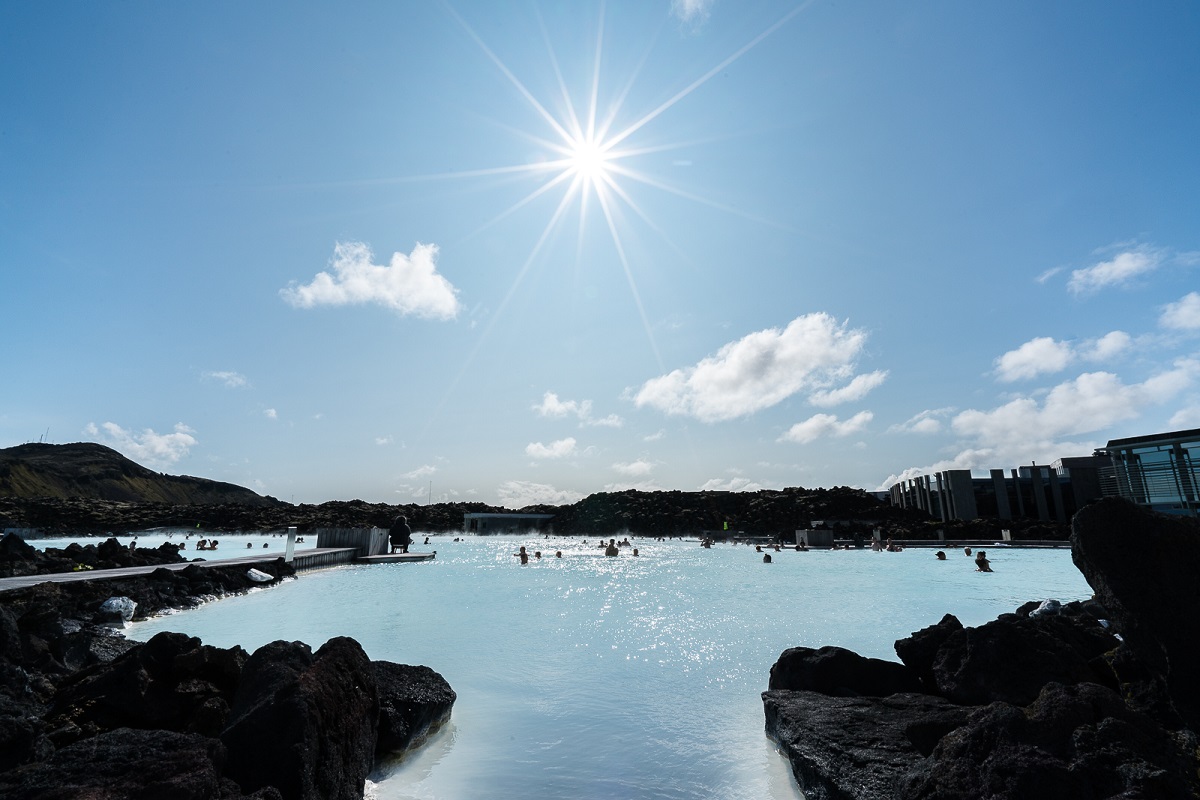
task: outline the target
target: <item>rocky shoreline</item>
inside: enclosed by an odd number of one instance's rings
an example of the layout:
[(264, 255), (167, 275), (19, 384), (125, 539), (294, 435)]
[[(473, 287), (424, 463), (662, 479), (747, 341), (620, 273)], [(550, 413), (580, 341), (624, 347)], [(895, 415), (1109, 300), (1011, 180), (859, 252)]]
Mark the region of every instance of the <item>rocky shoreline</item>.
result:
[(1106, 500), (1079, 511), (1072, 524), (1072, 558), (1097, 594), (1089, 603), (1031, 602), (978, 628), (965, 628), (951, 615), (895, 644), (901, 664), (864, 657), (836, 647), (790, 649), (772, 666), (768, 691), (763, 694), (767, 731), (787, 755), (796, 778), (809, 800), (1008, 798), (1194, 798), (1200, 796), (1200, 685), (1200, 592), (1200, 525), (1193, 519), (1159, 517), (1120, 500)]
[[(115, 628), (127, 613), (139, 618), (255, 588), (243, 564), (229, 567), (193, 565), (179, 571), (159, 569), (144, 577), (38, 585), (0, 595), (0, 796), (29, 798), (108, 797), (316, 800), (361, 798), (370, 773), (419, 743), (449, 719), (456, 694), (432, 668), (370, 660), (357, 642), (344, 636), (332, 639), (315, 652), (305, 643), (276, 641), (249, 654), (241, 648), (215, 648), (183, 634), (160, 633), (144, 644), (125, 639)], [(182, 560), (172, 548), (131, 551), (112, 541), (71, 552), (69, 562), (103, 567)], [(45, 573), (65, 558), (59, 553), (42, 554), (10, 535), (0, 542), (0, 571), (7, 575)], [(253, 565), (274, 583), (293, 574), (280, 558)], [(114, 596), (137, 604), (108, 602)]]

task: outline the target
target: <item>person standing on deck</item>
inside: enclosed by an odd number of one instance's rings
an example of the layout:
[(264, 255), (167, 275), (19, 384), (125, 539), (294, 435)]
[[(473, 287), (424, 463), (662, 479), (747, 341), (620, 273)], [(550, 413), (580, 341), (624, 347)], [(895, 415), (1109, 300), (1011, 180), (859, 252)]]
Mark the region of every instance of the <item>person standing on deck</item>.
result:
[(407, 553), (410, 544), (412, 540), (412, 533), (404, 516), (398, 516), (389, 530), (389, 539), (391, 547), (391, 553), (395, 553), (399, 547), (401, 553)]

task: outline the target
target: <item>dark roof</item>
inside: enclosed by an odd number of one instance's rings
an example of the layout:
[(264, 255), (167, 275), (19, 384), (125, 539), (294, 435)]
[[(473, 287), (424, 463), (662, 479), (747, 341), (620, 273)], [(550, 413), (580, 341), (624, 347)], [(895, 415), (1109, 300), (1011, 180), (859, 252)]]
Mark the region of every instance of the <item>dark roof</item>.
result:
[(1105, 448), (1118, 448), (1141, 444), (1148, 444), (1157, 442), (1168, 443), (1185, 440), (1200, 440), (1200, 429), (1191, 429), (1119, 439), (1109, 441)]

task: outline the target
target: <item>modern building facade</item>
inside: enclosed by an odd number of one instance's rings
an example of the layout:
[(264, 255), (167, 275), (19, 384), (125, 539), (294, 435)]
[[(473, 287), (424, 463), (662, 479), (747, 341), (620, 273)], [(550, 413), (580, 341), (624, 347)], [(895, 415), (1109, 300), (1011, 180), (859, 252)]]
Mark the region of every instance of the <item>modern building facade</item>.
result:
[(991, 518), (1003, 520), (1020, 519), (1065, 522), (1080, 508), (1101, 496), (1097, 460), (1090, 458), (1060, 459), (1050, 465), (1031, 465), (1011, 470), (1007, 476), (1003, 469), (991, 469), (987, 478), (974, 477), (970, 469), (947, 470), (902, 481), (890, 487), (890, 499), (893, 506), (920, 509), (943, 521)]
[(1159, 512), (1195, 516), (1200, 512), (1200, 428), (1113, 440), (1096, 453), (1105, 457), (1109, 463), (1100, 472), (1101, 487), (1105, 496), (1120, 496)]
[(891, 505), (919, 509), (942, 521), (984, 518), (1021, 519), (1067, 522), (1078, 509), (1101, 497), (1118, 496), (1160, 512), (1196, 516), (1200, 510), (1200, 428), (1113, 440), (1090, 456), (1058, 459), (1049, 465), (1034, 464), (1009, 471), (991, 469), (987, 478), (973, 477), (971, 470), (946, 470), (901, 481), (889, 488)]

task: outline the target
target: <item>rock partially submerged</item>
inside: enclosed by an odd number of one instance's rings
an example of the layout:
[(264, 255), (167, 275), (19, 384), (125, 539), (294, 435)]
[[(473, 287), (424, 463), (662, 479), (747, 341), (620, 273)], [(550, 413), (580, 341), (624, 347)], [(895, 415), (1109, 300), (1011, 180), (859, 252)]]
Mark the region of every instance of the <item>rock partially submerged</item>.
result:
[[(243, 567), (192, 567), (176, 572), (163, 569), (141, 578), (42, 585), (4, 593), (0, 609), (0, 797), (45, 798), (76, 797), (159, 797), (292, 799), (361, 798), (367, 774), (448, 720), (455, 695), (444, 679), (431, 669), (370, 661), (356, 641), (343, 637), (332, 639), (314, 654), (303, 642), (274, 642), (249, 655), (240, 648), (214, 648), (182, 633), (160, 633), (144, 644), (128, 641), (104, 625), (103, 603), (111, 596), (123, 596), (136, 606), (136, 614), (196, 604), (202, 596), (250, 586)], [(257, 565), (278, 579), (280, 564)]]
[[(953, 615), (895, 644), (901, 663), (887, 670), (837, 648), (788, 650), (772, 669), (770, 689), (763, 694), (768, 733), (781, 745), (807, 798), (937, 798), (1193, 798), (1200, 795), (1197, 722), (1200, 718), (1200, 593), (1200, 526), (1193, 520), (1164, 519), (1122, 501), (1107, 500), (1080, 511), (1073, 523), (1073, 558), (1097, 594), (1097, 602), (1054, 604), (1035, 601), (978, 628), (964, 628)], [(834, 655), (845, 674), (828, 669)], [(901, 689), (910, 681), (920, 687), (920, 694)]]

